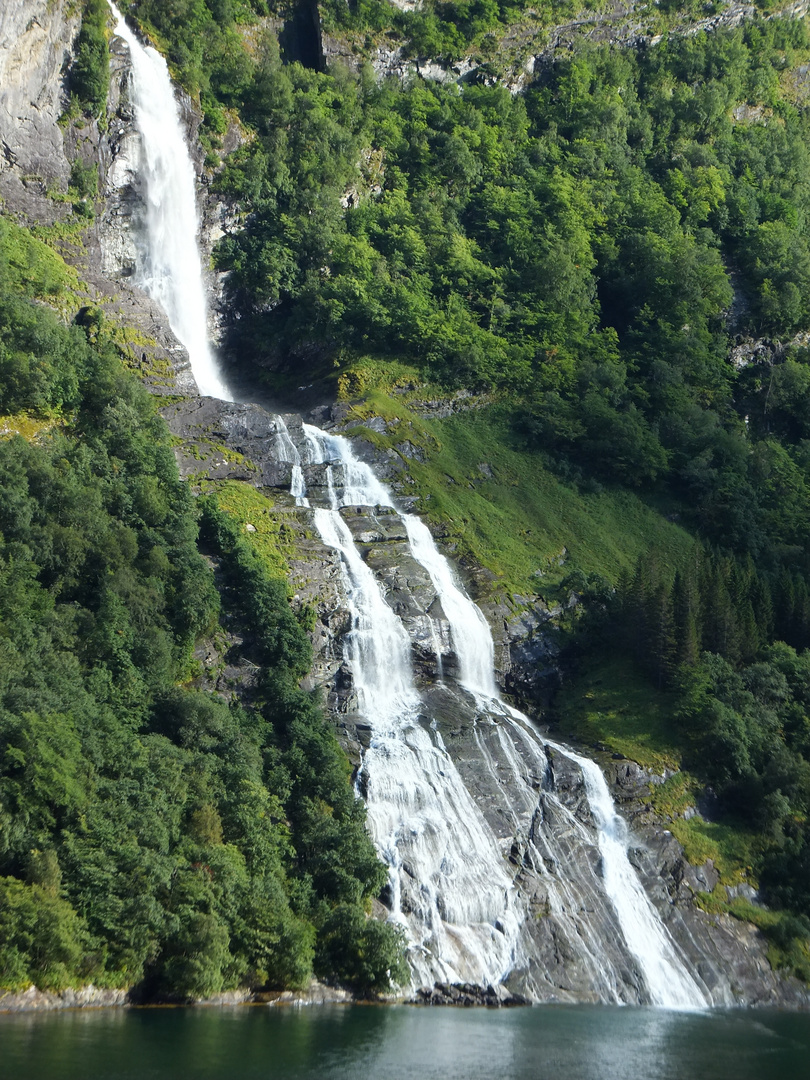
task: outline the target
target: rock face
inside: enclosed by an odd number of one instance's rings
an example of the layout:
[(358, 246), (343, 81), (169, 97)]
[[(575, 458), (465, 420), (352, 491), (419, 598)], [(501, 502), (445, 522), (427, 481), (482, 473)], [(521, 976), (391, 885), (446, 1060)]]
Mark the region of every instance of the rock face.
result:
[(31, 985), (28, 990), (17, 993), (8, 993), (0, 991), (0, 1012), (17, 1012), (50, 1011), (57, 1009), (78, 1009), (120, 1006), (127, 1003), (128, 995), (126, 990), (102, 989), (89, 985), (76, 990), (70, 989), (59, 992), (44, 992)]
[(70, 48), (81, 24), (81, 15), (77, 5), (69, 0), (5, 0), (0, 9), (0, 148), (3, 160), (0, 168), (16, 167), (22, 175), (61, 180), (66, 179), (69, 169), (62, 150), (62, 133), (56, 123), (63, 110), (65, 73), (71, 57)]
[[(73, 162), (99, 167), (99, 196), (94, 217), (81, 219), (85, 227), (78, 240), (63, 245), (64, 256), (77, 267), (86, 291), (87, 302), (124, 329), (130, 361), (154, 392), (197, 392), (185, 351), (174, 335), (162, 310), (134, 284), (132, 277), (137, 257), (135, 237), (142, 206), (137, 179), (140, 145), (128, 96), (129, 58), (122, 41), (111, 39), (111, 84), (105, 123), (86, 117), (62, 126), (57, 123), (68, 102), (66, 75), (81, 22), (80, 6), (67, 0), (5, 0), (0, 7), (0, 197), (8, 213), (22, 224), (52, 225), (78, 222), (65, 196)], [(199, 122), (186, 98), (185, 109), (190, 130), (195, 131)]]

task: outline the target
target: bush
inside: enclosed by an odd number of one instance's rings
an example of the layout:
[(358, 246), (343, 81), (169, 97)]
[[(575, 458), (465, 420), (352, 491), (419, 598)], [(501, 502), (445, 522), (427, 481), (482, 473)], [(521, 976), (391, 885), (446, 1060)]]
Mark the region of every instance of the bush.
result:
[(332, 977), (359, 993), (376, 995), (407, 984), (411, 975), (403, 957), (405, 937), (402, 927), (368, 918), (356, 905), (341, 904), (332, 911), (319, 933), (316, 956), (316, 972), (326, 978)]
[(92, 973), (83, 967), (88, 941), (85, 927), (69, 903), (55, 895), (49, 888), (34, 884), (28, 884), (9, 877), (0, 879), (0, 987), (20, 991), (33, 984), (42, 990), (58, 991), (85, 981)]
[(105, 111), (109, 84), (109, 55), (107, 35), (107, 23), (111, 12), (105, 0), (87, 0), (76, 47), (76, 55), (70, 71), (69, 83), (71, 91), (79, 101), (88, 115), (99, 116)]

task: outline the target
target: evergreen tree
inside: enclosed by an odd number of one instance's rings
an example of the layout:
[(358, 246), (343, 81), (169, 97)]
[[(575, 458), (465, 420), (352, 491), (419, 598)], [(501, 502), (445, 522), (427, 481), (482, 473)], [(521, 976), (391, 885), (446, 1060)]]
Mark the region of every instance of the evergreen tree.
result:
[(688, 569), (685, 573), (676, 572), (673, 587), (673, 611), (675, 642), (675, 663), (679, 666), (693, 667), (697, 664), (700, 654), (699, 602), (695, 579)]

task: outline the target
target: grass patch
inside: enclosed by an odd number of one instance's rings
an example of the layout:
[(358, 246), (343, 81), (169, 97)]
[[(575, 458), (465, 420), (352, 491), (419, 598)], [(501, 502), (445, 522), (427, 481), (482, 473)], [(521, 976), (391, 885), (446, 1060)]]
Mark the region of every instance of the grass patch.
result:
[(723, 885), (732, 885), (744, 882), (757, 885), (752, 866), (758, 856), (758, 839), (756, 835), (735, 825), (723, 822), (707, 822), (698, 814), (689, 819), (677, 818), (670, 823), (669, 828), (682, 846), (687, 860), (693, 865), (703, 865), (707, 859), (711, 859)]
[(696, 898), (698, 905), (710, 914), (727, 914), (741, 921), (752, 923), (763, 933), (768, 942), (767, 957), (772, 969), (795, 975), (806, 983), (810, 983), (810, 923), (806, 917), (794, 915), (784, 911), (774, 911), (740, 898), (728, 902), (723, 885), (718, 885), (712, 893), (699, 893)]
[(34, 418), (22, 413), (11, 415), (0, 415), (0, 440), (9, 439), (18, 435), (30, 442), (36, 441), (55, 427), (58, 421), (52, 419)]
[(662, 785), (656, 785), (653, 790), (651, 802), (656, 812), (663, 817), (671, 819), (682, 817), (684, 813), (695, 806), (696, 798), (700, 785), (688, 772), (680, 771), (671, 776)]
[(400, 404), (400, 424), (389, 438), (389, 446), (406, 439), (424, 448), (428, 460), (406, 462), (415, 493), (421, 498), (420, 512), (445, 530), (459, 555), (470, 557), (493, 573), (498, 588), (510, 593), (539, 593), (552, 600), (563, 577), (575, 569), (615, 582), (622, 570), (632, 568), (640, 554), (654, 546), (677, 562), (694, 542), (686, 531), (670, 522), (631, 492), (607, 489), (586, 493), (552, 475), (541, 455), (515, 446), (506, 410), (497, 406), (466, 412), (437, 422), (406, 417)]
[[(684, 849), (685, 856), (692, 865), (701, 866), (710, 858), (720, 876), (720, 884), (713, 894), (701, 894), (701, 905), (706, 910), (712, 910), (704, 897), (713, 896), (711, 903), (722, 902), (722, 910), (730, 910), (723, 885), (734, 885), (744, 881), (753, 885), (757, 884), (753, 868), (760, 855), (760, 843), (756, 834), (729, 822), (708, 822), (697, 812), (687, 819), (683, 815), (687, 810), (694, 807), (701, 788), (700, 782), (691, 774), (682, 771), (677, 773), (652, 791), (651, 804), (656, 813), (667, 820), (668, 827)], [(752, 905), (747, 901), (740, 900), (732, 903)]]
[(46, 241), (35, 234), (45, 229), (26, 229), (5, 218), (0, 218), (0, 261), (7, 264), (7, 280), (3, 287), (20, 290), (28, 295), (51, 302), (68, 294), (73, 295), (82, 292), (83, 286), (76, 271), (65, 263), (63, 259)]
[(680, 752), (673, 734), (672, 719), (673, 699), (670, 694), (653, 692), (645, 678), (636, 671), (629, 659), (615, 654), (581, 666), (572, 678), (564, 684), (555, 698), (554, 714), (561, 731), (586, 744), (600, 746), (658, 772), (666, 768), (679, 768)]
[(361, 414), (367, 403), (375, 393), (382, 397), (397, 391), (403, 392), (404, 396), (412, 396), (418, 386), (421, 397), (426, 389), (420, 371), (411, 365), (388, 358), (363, 357), (359, 359), (353, 359), (349, 366), (340, 371), (337, 381), (338, 396), (341, 401), (362, 400), (354, 405), (354, 410)]
[(203, 480), (200, 486), (202, 491), (215, 497), (218, 508), (240, 523), (245, 537), (273, 577), (290, 578), (290, 561), (294, 558), (296, 551), (295, 541), (300, 532), (300, 525), (282, 510), (277, 509), (271, 499), (249, 484), (238, 481), (225, 480), (221, 481)]

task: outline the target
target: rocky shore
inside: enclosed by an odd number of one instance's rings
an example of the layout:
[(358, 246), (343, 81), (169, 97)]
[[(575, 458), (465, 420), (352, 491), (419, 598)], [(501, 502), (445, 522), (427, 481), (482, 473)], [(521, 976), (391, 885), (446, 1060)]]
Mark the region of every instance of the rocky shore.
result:
[(301, 1007), (313, 1005), (336, 1004), (350, 1004), (358, 999), (348, 991), (315, 981), (302, 991), (251, 991), (246, 989), (226, 992), (213, 997), (190, 1002), (138, 1000), (127, 990), (111, 990), (88, 986), (56, 992), (44, 992), (31, 985), (26, 991), (14, 993), (0, 991), (0, 1013), (25, 1013), (72, 1009), (118, 1008), (185, 1004), (198, 1007), (252, 1005)]

